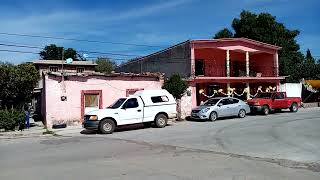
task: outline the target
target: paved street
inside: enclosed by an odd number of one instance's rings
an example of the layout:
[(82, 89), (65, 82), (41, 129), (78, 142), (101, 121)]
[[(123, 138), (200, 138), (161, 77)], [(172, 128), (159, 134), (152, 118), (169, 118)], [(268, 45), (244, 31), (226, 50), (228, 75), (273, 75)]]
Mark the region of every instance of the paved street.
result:
[(0, 139), (0, 179), (22, 179), (26, 180), (45, 179), (157, 179), (226, 179), (234, 180), (299, 179), (320, 179), (320, 127), (320, 108), (304, 109), (297, 113), (286, 112), (267, 116), (250, 116), (244, 119), (235, 118), (213, 122), (184, 122), (176, 123), (163, 129), (149, 128), (141, 129), (141, 126), (126, 127), (111, 135), (102, 135), (87, 131), (67, 133), (60, 137), (48, 137), (9, 139)]

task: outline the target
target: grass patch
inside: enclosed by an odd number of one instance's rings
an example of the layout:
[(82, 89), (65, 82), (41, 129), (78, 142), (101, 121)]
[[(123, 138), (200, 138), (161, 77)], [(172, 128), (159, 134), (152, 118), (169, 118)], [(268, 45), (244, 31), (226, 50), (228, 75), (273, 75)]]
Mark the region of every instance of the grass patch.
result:
[(45, 131), (41, 134), (46, 135), (58, 136), (62, 136), (60, 135), (59, 135), (54, 132), (50, 130), (46, 129), (46, 131)]

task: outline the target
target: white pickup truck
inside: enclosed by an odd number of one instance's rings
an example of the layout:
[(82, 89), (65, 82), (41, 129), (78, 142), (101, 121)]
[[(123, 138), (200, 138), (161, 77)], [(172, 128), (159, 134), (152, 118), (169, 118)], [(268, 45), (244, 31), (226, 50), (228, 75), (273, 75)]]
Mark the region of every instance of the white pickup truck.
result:
[(87, 129), (93, 129), (98, 130), (102, 133), (107, 134), (111, 134), (117, 126), (140, 123), (149, 124), (154, 123), (156, 127), (162, 128), (166, 126), (168, 119), (175, 118), (177, 114), (176, 109), (176, 102), (174, 98), (170, 93), (165, 90), (141, 90), (143, 91), (138, 91), (133, 95), (119, 99), (110, 106), (106, 108), (93, 111), (86, 113), (84, 117), (83, 127)]

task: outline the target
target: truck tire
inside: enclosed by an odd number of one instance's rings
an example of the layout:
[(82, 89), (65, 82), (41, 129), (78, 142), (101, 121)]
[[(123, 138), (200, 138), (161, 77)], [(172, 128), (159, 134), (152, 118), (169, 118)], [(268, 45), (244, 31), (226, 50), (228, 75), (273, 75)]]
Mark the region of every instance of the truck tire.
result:
[(99, 124), (99, 131), (103, 134), (112, 134), (116, 126), (114, 121), (110, 119), (106, 119), (102, 120)]
[(167, 124), (167, 116), (163, 114), (158, 114), (155, 119), (155, 126), (159, 128), (162, 128), (166, 126)]
[(214, 121), (216, 121), (218, 117), (217, 113), (213, 111), (213, 112), (210, 113), (209, 120)]
[(297, 112), (298, 110), (298, 104), (296, 103), (292, 103), (292, 104), (289, 109), (290, 109), (291, 112)]
[(263, 115), (268, 115), (270, 111), (269, 107), (266, 105), (265, 104), (262, 108), (262, 111)]
[(238, 117), (243, 118), (246, 116), (246, 111), (244, 109), (240, 109), (238, 115)]

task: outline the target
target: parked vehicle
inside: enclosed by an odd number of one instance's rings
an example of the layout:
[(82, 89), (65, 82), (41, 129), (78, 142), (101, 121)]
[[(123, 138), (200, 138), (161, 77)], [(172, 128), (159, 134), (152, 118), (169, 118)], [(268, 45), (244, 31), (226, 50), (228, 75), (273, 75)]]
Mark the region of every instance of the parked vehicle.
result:
[(280, 111), (283, 109), (287, 109), (289, 108), (291, 112), (297, 112), (299, 108), (300, 106), (301, 108), (301, 98), (297, 97), (287, 97), (286, 92), (265, 92), (267, 93), (262, 93), (258, 94), (256, 98), (251, 99), (247, 101), (252, 111), (257, 112), (261, 112), (265, 115), (269, 114), (271, 110)]
[(247, 104), (247, 103), (239, 99), (230, 97), (218, 97), (216, 98), (212, 98), (208, 100), (201, 105), (193, 109), (192, 110), (191, 114), (191, 118), (195, 119), (206, 120), (210, 119), (208, 120), (214, 121), (218, 119), (216, 118), (224, 117), (239, 116), (240, 118), (244, 118), (248, 112), (249, 114), (250, 112), (250, 108)]
[(102, 133), (109, 134), (113, 132), (117, 126), (141, 123), (149, 124), (154, 123), (156, 127), (162, 128), (167, 125), (167, 120), (171, 118), (175, 118), (177, 114), (176, 109), (176, 102), (174, 98), (170, 93), (165, 90), (141, 90), (143, 91), (138, 91), (133, 95), (119, 99), (114, 103), (110, 106), (106, 108), (92, 111), (85, 114), (84, 119), (83, 127), (87, 129), (94, 129), (98, 130)]

